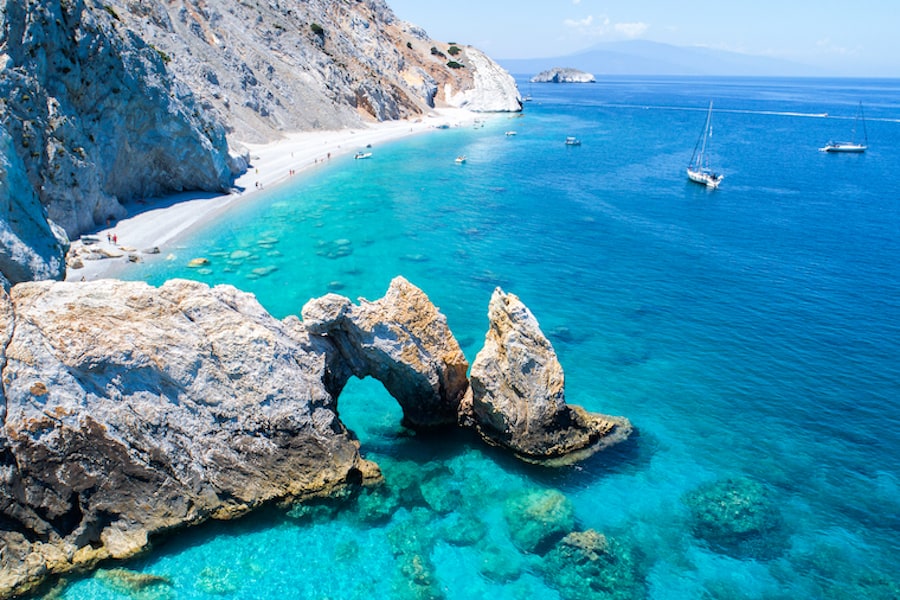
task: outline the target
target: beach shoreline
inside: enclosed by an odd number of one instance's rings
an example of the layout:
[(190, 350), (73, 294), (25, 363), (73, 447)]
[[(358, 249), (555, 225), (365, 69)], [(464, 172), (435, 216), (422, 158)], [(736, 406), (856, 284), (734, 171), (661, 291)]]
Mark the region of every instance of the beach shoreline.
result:
[(486, 116), (465, 109), (443, 108), (412, 120), (381, 122), (343, 130), (313, 131), (286, 133), (282, 138), (268, 144), (243, 144), (250, 156), (250, 165), (245, 173), (235, 179), (232, 192), (221, 194), (200, 191), (184, 192), (127, 204), (130, 215), (72, 241), (71, 255), (82, 255), (82, 268), (67, 267), (66, 281), (82, 281), (116, 277), (131, 265), (155, 254), (166, 255), (168, 246), (176, 239), (195, 229), (259, 191), (284, 182), (298, 174), (328, 163), (330, 159), (360, 151), (371, 147), (440, 128), (470, 125)]

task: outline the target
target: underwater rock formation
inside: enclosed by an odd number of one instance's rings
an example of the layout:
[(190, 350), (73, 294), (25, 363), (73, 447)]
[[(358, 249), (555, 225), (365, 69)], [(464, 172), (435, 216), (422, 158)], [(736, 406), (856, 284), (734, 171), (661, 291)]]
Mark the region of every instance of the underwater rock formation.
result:
[(475, 428), (487, 442), (509, 448), (525, 461), (547, 464), (564, 464), (580, 460), (604, 448), (627, 439), (633, 428), (626, 418), (591, 413), (578, 406), (566, 405), (563, 371), (551, 344), (541, 331), (538, 322), (526, 306), (514, 294), (506, 294), (498, 287), (491, 297), (488, 313), (490, 323), (483, 348), (475, 358), (470, 371), (471, 396), (466, 403), (472, 412)]
[(571, 532), (575, 525), (575, 507), (564, 494), (555, 490), (530, 490), (507, 500), (504, 513), (512, 541), (519, 549), (527, 553), (544, 554), (559, 540)]
[(706, 484), (687, 494), (683, 499), (691, 513), (691, 528), (695, 536), (705, 541), (713, 550), (740, 558), (770, 559), (779, 556), (786, 548), (786, 536), (782, 530), (783, 522), (780, 511), (766, 488), (758, 482), (744, 477), (738, 477), (713, 482)]
[(617, 542), (593, 530), (573, 532), (565, 537), (547, 554), (541, 567), (547, 581), (558, 590), (563, 600), (628, 600), (645, 597), (643, 580), (639, 572), (637, 562), (630, 551)]

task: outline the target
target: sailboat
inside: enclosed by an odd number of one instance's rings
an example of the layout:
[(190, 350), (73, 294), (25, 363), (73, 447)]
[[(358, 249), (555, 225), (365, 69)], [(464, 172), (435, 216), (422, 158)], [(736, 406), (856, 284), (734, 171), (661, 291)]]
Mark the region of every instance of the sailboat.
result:
[[(818, 149), (823, 152), (842, 153), (862, 153), (866, 151), (867, 147), (867, 133), (863, 111), (861, 102), (860, 102), (852, 133), (852, 137), (853, 141), (830, 141), (824, 146)], [(863, 143), (857, 143), (857, 131), (859, 123), (862, 123), (863, 135)]]
[(712, 133), (711, 121), (712, 109), (712, 102), (710, 102), (704, 128), (695, 146), (691, 161), (687, 169), (687, 177), (692, 181), (714, 189), (718, 187), (724, 176), (713, 171), (709, 166), (708, 143)]

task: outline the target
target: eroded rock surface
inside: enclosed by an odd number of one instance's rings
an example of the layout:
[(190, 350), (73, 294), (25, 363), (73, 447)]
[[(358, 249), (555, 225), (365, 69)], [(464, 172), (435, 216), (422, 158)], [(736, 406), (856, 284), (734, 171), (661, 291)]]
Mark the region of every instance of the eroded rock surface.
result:
[(188, 281), (172, 281), (157, 289), (141, 283), (107, 280), (84, 284), (49, 282), (19, 284), (0, 307), (3, 407), (0, 434), (0, 536), (4, 549), (0, 561), (0, 595), (34, 584), (47, 575), (95, 563), (98, 559), (127, 557), (146, 548), (150, 534), (212, 518), (230, 518), (272, 500), (325, 494), (378, 476), (376, 467), (359, 458), (358, 445), (337, 418), (335, 402), (323, 379), (330, 350), (319, 337), (309, 338), (298, 319), (275, 320), (251, 296), (228, 286), (209, 287)]
[(302, 310), (304, 324), (310, 332), (325, 336), (337, 346), (356, 377), (371, 376), (379, 380), (402, 407), (405, 423), (413, 427), (431, 427), (457, 424), (460, 403), (468, 388), (467, 372), (468, 362), (448, 327), (446, 318), (420, 289), (398, 276), (392, 282), (384, 297), (374, 302), (363, 300), (356, 306), (347, 298), (334, 294), (310, 301)]
[(514, 294), (506, 294), (498, 287), (491, 297), (488, 313), (490, 323), (483, 348), (475, 358), (470, 372), (471, 392), (471, 409), (476, 429), (487, 442), (512, 449), (521, 459), (533, 462), (550, 463), (573, 462), (627, 438), (633, 430), (628, 419), (586, 412), (582, 407), (566, 405), (565, 397), (564, 373), (550, 342), (544, 335), (531, 311)]

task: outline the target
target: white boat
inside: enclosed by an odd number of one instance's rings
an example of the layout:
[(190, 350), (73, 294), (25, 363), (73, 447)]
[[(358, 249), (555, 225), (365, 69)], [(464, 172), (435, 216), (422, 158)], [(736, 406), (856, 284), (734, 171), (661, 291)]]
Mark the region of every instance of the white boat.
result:
[[(861, 102), (860, 101), (858, 112), (854, 124), (853, 131), (851, 136), (854, 141), (830, 141), (824, 146), (818, 149), (823, 152), (840, 153), (862, 153), (866, 151), (867, 147), (867, 133), (863, 111)], [(862, 123), (863, 135), (863, 143), (856, 142), (857, 131), (859, 123)]]
[(509, 130), (511, 131), (506, 131), (505, 134), (507, 136), (514, 136), (518, 133), (515, 131)]
[(704, 128), (698, 140), (693, 153), (692, 158), (686, 171), (689, 180), (706, 186), (713, 189), (717, 188), (721, 182), (724, 176), (713, 171), (709, 164), (708, 142), (712, 134), (711, 118), (712, 112), (712, 102), (710, 102)]
[(360, 151), (355, 154), (354, 159), (366, 159), (371, 157), (373, 153), (369, 152), (364, 152)]
[(571, 146), (579, 146), (581, 145), (581, 141), (575, 137), (573, 136), (568, 136), (565, 141), (565, 144)]
[(458, 164), (462, 164), (466, 162), (467, 158), (467, 157), (463, 155), (459, 155), (461, 156), (456, 157), (455, 162)]

